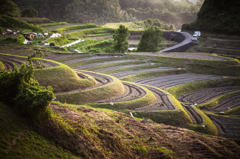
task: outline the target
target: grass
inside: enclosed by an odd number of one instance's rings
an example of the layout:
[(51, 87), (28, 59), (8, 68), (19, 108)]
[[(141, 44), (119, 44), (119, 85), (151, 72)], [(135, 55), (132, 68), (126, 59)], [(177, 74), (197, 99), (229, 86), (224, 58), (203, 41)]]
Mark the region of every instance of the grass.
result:
[(131, 75), (121, 78), (121, 80), (126, 81), (130, 81), (130, 82), (146, 78), (161, 76), (169, 75), (173, 75), (187, 73), (187, 71), (185, 70), (168, 70), (164, 71), (156, 71), (150, 72), (140, 73), (132, 75)]
[(127, 55), (140, 59), (146, 59), (154, 63), (159, 63), (163, 66), (166, 66), (178, 68), (185, 68), (189, 71), (193, 73), (204, 74), (218, 75), (229, 76), (240, 76), (240, 66), (239, 61), (234, 60), (232, 61), (224, 61), (212, 60), (194, 59), (184, 58), (170, 57), (166, 57), (162, 56), (160, 57), (148, 55)]
[[(136, 64), (142, 64), (146, 62), (142, 61), (134, 61), (132, 62), (125, 62), (119, 63), (107, 64), (93, 67), (89, 68), (88, 68), (85, 70), (91, 71), (99, 69), (107, 68), (117, 66), (127, 65)], [(106, 74), (111, 74), (106, 72), (108, 71), (104, 72), (100, 72)]]
[(48, 158), (81, 158), (74, 155), (63, 147), (56, 144), (52, 141), (41, 135), (33, 129), (31, 124), (27, 121), (18, 116), (9, 106), (0, 103), (0, 158), (10, 159), (11, 158), (37, 158), (41, 159)]
[(77, 62), (69, 64), (67, 65), (70, 67), (76, 67), (85, 65), (95, 63), (103, 62), (110, 61), (121, 60), (132, 59), (128, 57), (114, 57), (112, 58), (98, 59), (94, 60), (84, 61)]
[[(35, 58), (37, 59), (54, 63), (58, 64), (59, 66), (41, 69), (36, 69), (34, 72), (34, 78), (38, 81), (40, 85), (45, 86), (52, 86), (54, 92), (58, 92), (69, 91), (78, 89), (82, 89), (96, 85), (97, 81), (96, 83), (95, 79), (90, 76), (88, 78), (84, 79), (80, 79), (76, 72), (66, 65), (50, 60), (39, 58)], [(19, 57), (26, 58), (28, 57), (20, 56), (16, 56)]]
[(78, 57), (75, 56), (64, 58), (56, 60), (58, 62), (64, 62), (76, 59), (87, 58), (88, 57), (92, 57), (92, 55), (85, 55), (83, 56), (76, 56)]
[[(134, 66), (125, 68), (121, 68), (113, 70), (105, 71), (101, 73), (108, 74), (112, 74), (122, 72), (134, 70), (147, 69), (160, 67), (160, 65), (156, 64), (158, 65), (150, 65), (144, 66), (138, 65), (140, 66)], [(145, 63), (143, 60), (142, 63)]]
[(47, 18), (32, 17), (17, 17), (15, 18), (19, 20), (26, 21), (26, 22), (31, 24), (42, 23), (47, 23), (51, 21)]
[(219, 104), (217, 103), (221, 103), (220, 102), (225, 100), (231, 97), (233, 97), (239, 95), (240, 95), (240, 91), (236, 91), (234, 92), (226, 93), (226, 94), (219, 96), (218, 97), (213, 99), (206, 103), (200, 104), (196, 107), (199, 107), (197, 108), (204, 109), (210, 108)]
[(106, 31), (106, 29), (101, 28), (97, 28), (95, 29), (85, 30), (71, 33), (67, 34), (69, 37), (76, 37), (81, 38), (91, 34), (95, 34), (100, 32), (101, 31)]
[(192, 123), (192, 121), (188, 114), (184, 109), (178, 100), (173, 96), (167, 92), (161, 89), (154, 87), (152, 88), (158, 89), (164, 92), (167, 94), (170, 101), (175, 107), (175, 110), (168, 110), (150, 111), (137, 111), (133, 112), (134, 116), (135, 116), (139, 118), (147, 118), (153, 120), (154, 122), (161, 123), (169, 125), (184, 127), (188, 127), (188, 125)]
[(114, 77), (110, 77), (114, 80), (113, 81), (109, 83), (95, 88), (84, 90), (79, 92), (65, 93), (57, 94), (56, 96), (58, 100), (62, 102), (66, 102), (72, 104), (81, 104), (92, 103), (97, 101), (106, 99), (118, 96), (123, 94), (125, 89), (124, 88), (123, 83), (122, 85), (121, 81)]
[(65, 22), (54, 22), (54, 23), (40, 24), (38, 25), (41, 27), (55, 26), (58, 25), (67, 25), (69, 23)]
[(94, 28), (99, 26), (95, 24), (81, 24), (83, 25), (78, 25), (65, 27), (59, 28), (53, 31), (55, 32), (62, 33), (66, 31), (73, 30), (81, 29), (90, 28)]
[(4, 64), (0, 61), (0, 71), (4, 71), (5, 69), (5, 68)]
[(139, 28), (142, 28), (140, 30), (143, 30), (143, 27), (140, 25), (135, 24), (137, 23), (131, 22), (123, 22), (119, 23), (108, 23), (104, 25), (103, 26), (103, 27), (115, 29), (118, 29), (120, 25), (123, 25), (130, 30), (139, 30)]
[(58, 62), (59, 66), (51, 68), (46, 68), (42, 70), (37, 70), (34, 72), (34, 76), (38, 81), (41, 84), (39, 85), (47, 86), (49, 85), (53, 87), (55, 93), (56, 92), (70, 91), (73, 90), (82, 89), (96, 85), (96, 82), (94, 78), (90, 77), (86, 79), (80, 79), (76, 72), (72, 70), (72, 69), (65, 65)]
[[(201, 110), (196, 107), (193, 107), (194, 110), (202, 117), (203, 123), (200, 125), (190, 125), (190, 129), (196, 131), (212, 135), (218, 135), (218, 130), (214, 123), (211, 120), (208, 116), (204, 114)], [(202, 125), (206, 126), (203, 129)]]
[(236, 113), (240, 112), (240, 106), (239, 106), (237, 107), (236, 107), (232, 109), (225, 112), (227, 115), (235, 114)]
[(184, 84), (172, 87), (166, 90), (167, 91), (177, 98), (182, 95), (197, 91), (198, 91), (209, 88), (218, 87), (222, 85), (225, 86), (239, 86), (240, 84), (240, 83), (239, 79), (228, 79), (222, 78), (224, 79), (219, 79), (203, 80), (199, 81), (191, 82)]
[[(145, 88), (141, 86), (137, 85), (138, 86), (143, 89), (146, 93), (146, 95), (140, 98), (128, 101), (118, 102), (114, 103), (114, 105), (113, 106), (108, 103), (96, 104), (91, 104), (89, 105), (95, 107), (100, 108), (105, 108), (117, 110), (132, 109), (138, 108), (153, 104), (156, 100), (156, 98), (154, 94), (152, 92)], [(110, 99), (112, 98), (107, 98)], [(136, 85), (135, 83), (134, 85)]]
[(77, 40), (69, 40), (67, 37), (67, 36), (62, 35), (62, 36), (55, 38), (51, 38), (46, 41), (47, 43), (54, 42), (56, 46), (62, 46), (70, 43), (75, 41)]

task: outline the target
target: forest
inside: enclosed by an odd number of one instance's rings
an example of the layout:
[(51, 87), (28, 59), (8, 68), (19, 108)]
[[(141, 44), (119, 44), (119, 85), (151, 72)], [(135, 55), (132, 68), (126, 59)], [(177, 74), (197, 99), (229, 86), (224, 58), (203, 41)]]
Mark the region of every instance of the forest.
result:
[(17, 4), (21, 10), (29, 6), (34, 7), (38, 12), (39, 17), (45, 17), (55, 21), (65, 21), (75, 23), (89, 23), (104, 24), (110, 22), (128, 22), (140, 20), (145, 20), (149, 18), (158, 19), (166, 23), (172, 23), (176, 26), (180, 25), (183, 23), (194, 21), (203, 1), (204, 0), (199, 0), (197, 4), (194, 4), (188, 0), (182, 0), (178, 1), (170, 0), (30, 0), (12, 0)]

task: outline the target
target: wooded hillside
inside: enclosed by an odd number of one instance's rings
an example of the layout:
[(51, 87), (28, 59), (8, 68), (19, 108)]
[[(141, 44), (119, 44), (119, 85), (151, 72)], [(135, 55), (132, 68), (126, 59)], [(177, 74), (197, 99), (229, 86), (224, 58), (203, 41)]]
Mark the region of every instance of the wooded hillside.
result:
[(218, 0), (219, 1), (211, 0), (205, 0), (205, 1), (202, 7), (197, 16), (197, 20), (192, 23), (188, 24), (184, 24), (182, 27), (183, 30), (199, 30), (213, 33), (232, 34), (236, 34), (240, 35), (240, 18), (239, 14), (240, 10), (240, 1), (236, 1)]

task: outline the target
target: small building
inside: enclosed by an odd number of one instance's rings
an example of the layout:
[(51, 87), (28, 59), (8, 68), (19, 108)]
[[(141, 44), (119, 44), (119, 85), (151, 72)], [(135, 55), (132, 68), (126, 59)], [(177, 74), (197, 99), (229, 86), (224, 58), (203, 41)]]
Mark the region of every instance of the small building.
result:
[(33, 40), (35, 36), (35, 33), (31, 32), (33, 33), (25, 33), (23, 34), (25, 38), (25, 39), (29, 40)]

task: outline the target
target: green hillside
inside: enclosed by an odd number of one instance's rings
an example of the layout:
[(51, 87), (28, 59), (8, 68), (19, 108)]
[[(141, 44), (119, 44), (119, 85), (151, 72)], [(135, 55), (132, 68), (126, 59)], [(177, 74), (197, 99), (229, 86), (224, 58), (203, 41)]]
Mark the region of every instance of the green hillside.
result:
[(240, 33), (240, 18), (239, 14), (240, 10), (239, 5), (240, 7), (240, 1), (231, 1), (221, 0), (217, 1), (211, 0), (205, 0), (205, 1), (197, 16), (197, 20), (192, 23), (189, 24), (185, 24), (182, 26), (182, 30), (187, 30), (191, 31), (195, 30), (199, 30), (212, 33), (231, 34), (235, 34), (239, 35)]

